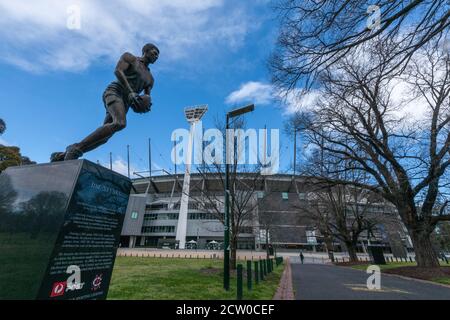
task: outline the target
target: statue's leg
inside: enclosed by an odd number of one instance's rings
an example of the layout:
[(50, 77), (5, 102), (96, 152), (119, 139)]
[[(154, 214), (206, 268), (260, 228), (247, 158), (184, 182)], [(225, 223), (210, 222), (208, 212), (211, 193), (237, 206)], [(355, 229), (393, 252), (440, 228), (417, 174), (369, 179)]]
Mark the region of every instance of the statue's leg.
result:
[[(52, 152), (51, 159), (50, 157), (51, 162), (56, 162), (63, 161), (65, 160), (66, 152), (54, 152), (53, 154)], [(113, 122), (113, 121), (112, 117), (108, 111), (107, 112), (103, 125)], [(96, 145), (89, 147), (92, 149), (88, 150), (85, 150), (85, 152), (92, 150), (104, 143), (107, 141), (99, 141), (99, 143), (95, 146)]]
[(72, 145), (67, 148), (64, 160), (69, 160), (78, 159), (84, 153), (92, 150), (107, 142), (115, 133), (125, 128), (126, 124), (126, 117), (127, 109), (123, 101), (120, 97), (113, 95), (105, 97), (105, 106), (108, 112), (107, 116), (103, 125), (96, 130), (80, 142)]
[[(84, 148), (84, 153), (88, 152), (95, 149), (101, 145), (102, 145), (107, 142), (109, 138), (104, 138), (106, 139), (100, 140), (95, 144), (88, 146), (85, 150)], [(108, 111), (104, 121), (103, 125), (105, 125), (109, 124), (113, 122), (113, 119), (111, 115), (110, 115)]]

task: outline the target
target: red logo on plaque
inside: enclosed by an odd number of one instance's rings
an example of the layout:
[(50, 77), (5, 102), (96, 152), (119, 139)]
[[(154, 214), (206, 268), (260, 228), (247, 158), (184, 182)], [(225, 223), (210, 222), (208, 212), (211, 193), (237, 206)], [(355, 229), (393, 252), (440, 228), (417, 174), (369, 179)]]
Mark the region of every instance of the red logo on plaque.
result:
[(96, 275), (96, 276), (92, 282), (92, 291), (95, 291), (99, 289), (102, 283), (102, 280), (103, 274), (98, 274), (100, 275)]
[(53, 284), (53, 286), (50, 297), (56, 297), (64, 295), (66, 287), (66, 283), (65, 281), (63, 282), (57, 282)]

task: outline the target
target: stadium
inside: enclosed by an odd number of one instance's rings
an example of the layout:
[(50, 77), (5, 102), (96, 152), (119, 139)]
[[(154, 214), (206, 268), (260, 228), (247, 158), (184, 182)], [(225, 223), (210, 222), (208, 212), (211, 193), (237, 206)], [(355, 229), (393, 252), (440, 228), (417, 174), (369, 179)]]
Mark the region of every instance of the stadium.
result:
[[(198, 174), (191, 175), (187, 211), (185, 222), (180, 220), (181, 200), (183, 193), (183, 175), (164, 175), (134, 180), (121, 237), (121, 248), (163, 248), (178, 249), (181, 240), (185, 243), (184, 249), (222, 249), (224, 230), (222, 220), (224, 207), (223, 178), (218, 174)], [(285, 175), (261, 176), (255, 183), (255, 176), (243, 173), (236, 176), (236, 186), (244, 192), (251, 194), (247, 206), (251, 211), (244, 217), (238, 233), (237, 248), (243, 250), (265, 250), (267, 245), (280, 251), (301, 250), (315, 252), (323, 252), (327, 251), (323, 236), (318, 229), (314, 220), (303, 205), (308, 197), (311, 186), (302, 176)], [(390, 218), (381, 219), (374, 233), (370, 235), (362, 235), (358, 242), (358, 252), (367, 254), (367, 245), (381, 245), (384, 251), (402, 257), (412, 250), (412, 245), (406, 230), (392, 207), (384, 203), (376, 204), (372, 203), (370, 210)], [(345, 252), (346, 248), (343, 242), (333, 238), (332, 250), (336, 252)], [(214, 195), (216, 206), (200, 201), (206, 195)], [(182, 233), (178, 229), (186, 225), (186, 230)], [(177, 237), (180, 233), (183, 238)]]

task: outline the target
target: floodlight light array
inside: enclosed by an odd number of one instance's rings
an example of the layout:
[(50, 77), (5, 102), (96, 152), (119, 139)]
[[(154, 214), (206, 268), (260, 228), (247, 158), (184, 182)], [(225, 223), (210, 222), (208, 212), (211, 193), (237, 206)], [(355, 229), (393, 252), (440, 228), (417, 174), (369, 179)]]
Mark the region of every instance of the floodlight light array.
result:
[(206, 105), (202, 105), (198, 106), (185, 108), (185, 115), (188, 122), (195, 122), (200, 120), (208, 110), (208, 106)]

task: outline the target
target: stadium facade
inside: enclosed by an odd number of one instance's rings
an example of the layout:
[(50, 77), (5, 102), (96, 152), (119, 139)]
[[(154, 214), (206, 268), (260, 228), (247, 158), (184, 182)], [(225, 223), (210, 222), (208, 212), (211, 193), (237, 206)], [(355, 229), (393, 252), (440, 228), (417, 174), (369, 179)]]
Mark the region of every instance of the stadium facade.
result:
[[(217, 208), (223, 215), (223, 179), (215, 175), (192, 174), (187, 217), (187, 224), (179, 222), (180, 203), (183, 187), (183, 175), (168, 175), (134, 180), (121, 238), (121, 247), (177, 248), (177, 227), (186, 225), (186, 247), (201, 249), (220, 249), (223, 242), (224, 229)], [(264, 250), (267, 243), (281, 250), (290, 250), (325, 251), (324, 238), (315, 226), (314, 221), (307, 211), (302, 209), (302, 203), (308, 196), (308, 185), (302, 176), (278, 175), (264, 177), (255, 185), (247, 174), (240, 174), (237, 179), (241, 188), (252, 185), (250, 203), (252, 210), (243, 222), (238, 239), (238, 249), (257, 250)], [(393, 214), (397, 217), (391, 206), (371, 204), (373, 211), (392, 218), (381, 221), (372, 235), (361, 235), (358, 250), (365, 253), (368, 245), (382, 245), (385, 252), (401, 257), (413, 249), (406, 229), (399, 218), (392, 219)], [(216, 210), (210, 210), (195, 199), (206, 193), (214, 194), (218, 204)], [(346, 251), (345, 245), (335, 238), (332, 243), (334, 252)]]

